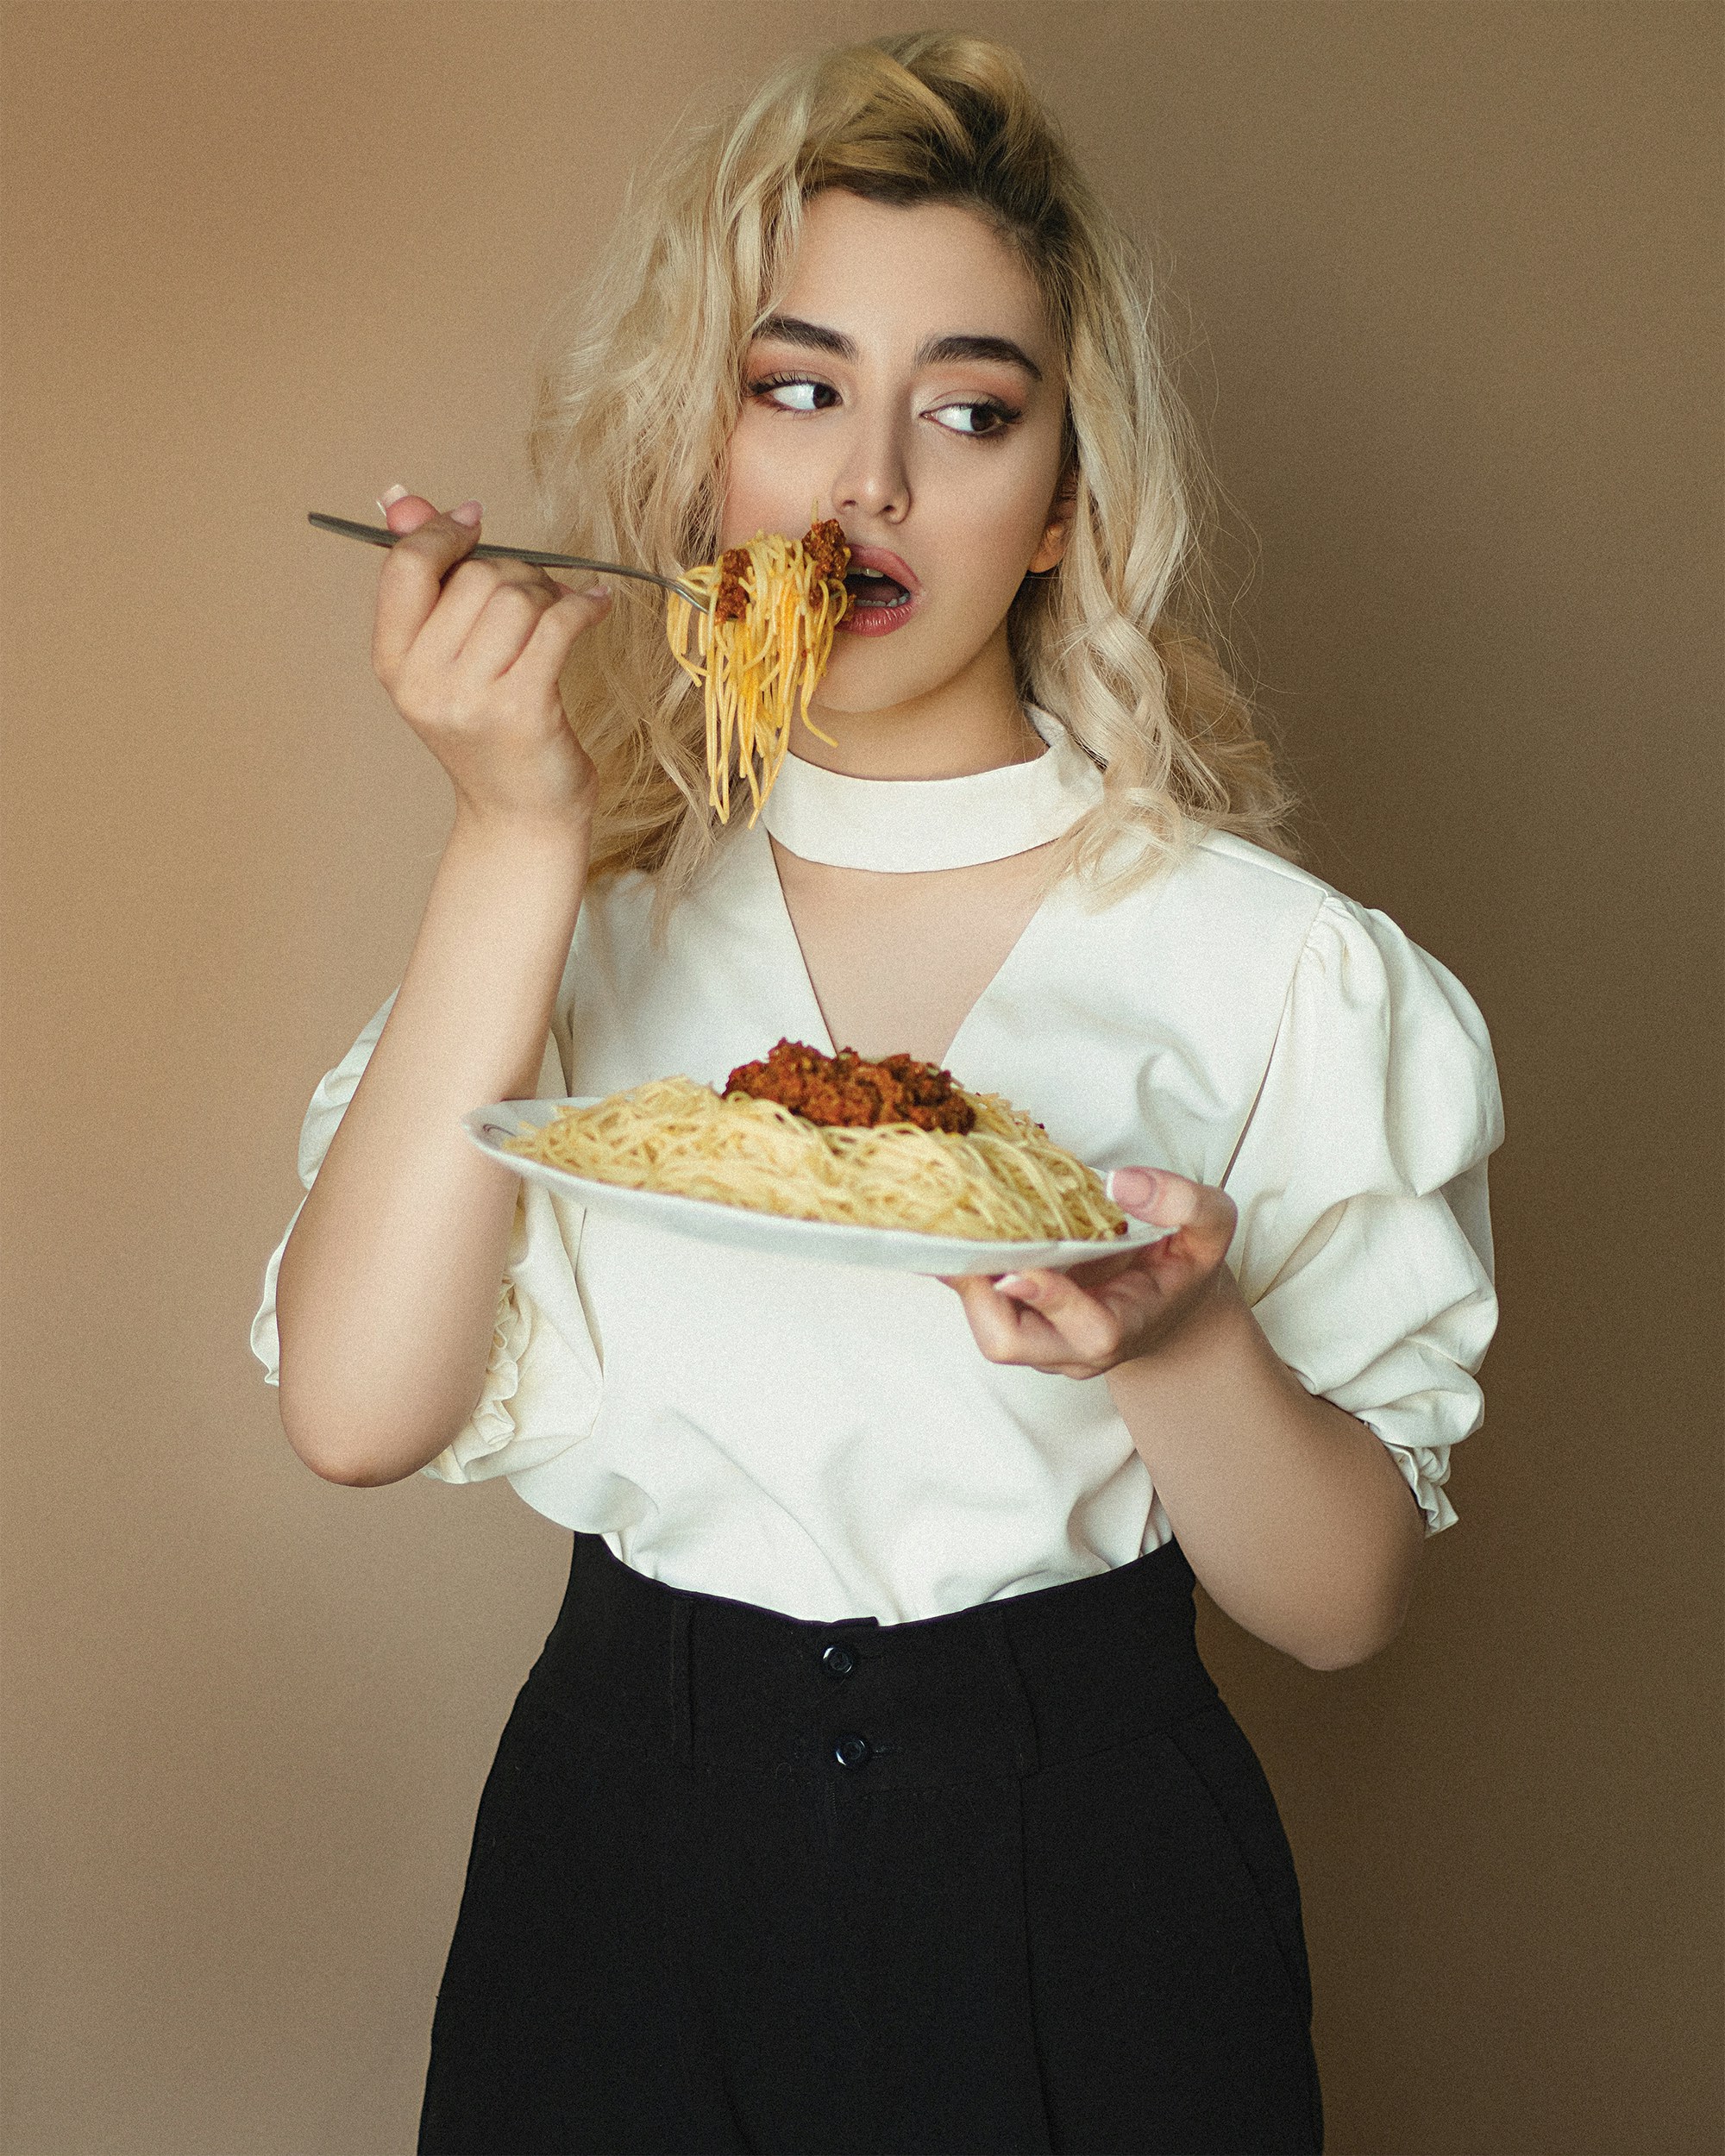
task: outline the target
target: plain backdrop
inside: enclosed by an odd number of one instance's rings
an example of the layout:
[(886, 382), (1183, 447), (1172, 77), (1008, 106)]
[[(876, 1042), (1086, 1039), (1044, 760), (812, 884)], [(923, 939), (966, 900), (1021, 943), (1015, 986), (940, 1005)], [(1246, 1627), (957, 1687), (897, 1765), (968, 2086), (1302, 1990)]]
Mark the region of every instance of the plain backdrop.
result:
[(1224, 0), (725, 9), (682, 0), (89, 0), (7, 5), (3, 65), (6, 1379), (4, 2147), (13, 2156), (380, 2156), (410, 2147), (431, 2005), (476, 1800), (499, 1726), (556, 1607), (567, 1542), (506, 1489), (319, 1484), (288, 1452), (246, 1331), (266, 1256), (297, 1198), (294, 1143), (305, 1101), (398, 977), (448, 823), (447, 787), (367, 664), (375, 566), (304, 512), (369, 515), (394, 480), (448, 502), (482, 496), (499, 537), (533, 531), (520, 437), (537, 341), (582, 276), (635, 163), (685, 110), (705, 110), (791, 47), (961, 20), (1017, 44), (1112, 201), (1154, 241), (1179, 303), (1185, 377), (1257, 561), (1236, 623), (1309, 802), (1313, 864), (1383, 908), (1473, 991), (1493, 1026), (1510, 1138), (1493, 1170), (1505, 1320), (1486, 1370), (1489, 1420), (1457, 1457), (1459, 1526), (1432, 1545), (1402, 1637), (1368, 1665), (1315, 1676), (1206, 1614), (1207, 1650), (1280, 1796), (1306, 1887), (1319, 2041), (1339, 2156), (1700, 2156), (1718, 2148), (1719, 16), (1710, 6)]

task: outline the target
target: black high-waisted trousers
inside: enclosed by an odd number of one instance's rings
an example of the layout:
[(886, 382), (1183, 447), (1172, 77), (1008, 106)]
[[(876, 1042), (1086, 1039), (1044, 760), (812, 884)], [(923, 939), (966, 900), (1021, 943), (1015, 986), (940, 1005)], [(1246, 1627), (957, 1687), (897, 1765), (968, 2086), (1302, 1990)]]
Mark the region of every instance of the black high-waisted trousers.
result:
[(1264, 1775), (1195, 1652), (1191, 1570), (1174, 1544), (1109, 1573), (913, 1623), (811, 1622), (649, 1581), (617, 1561), (599, 1537), (578, 1536), (564, 1607), (511, 1716), (480, 1805), (463, 1900), (435, 2016), (420, 2156), (711, 2156), (751, 2150), (791, 2156), (1011, 2156), (1031, 2151), (1254, 2156), (1321, 2147), (1297, 1882)]

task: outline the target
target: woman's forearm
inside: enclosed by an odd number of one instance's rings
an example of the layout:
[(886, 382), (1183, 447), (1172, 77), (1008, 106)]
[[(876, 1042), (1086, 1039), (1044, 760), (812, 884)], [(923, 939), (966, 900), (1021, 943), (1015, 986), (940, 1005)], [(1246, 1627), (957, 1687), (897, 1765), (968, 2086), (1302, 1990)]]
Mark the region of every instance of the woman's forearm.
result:
[(1170, 1340), (1107, 1373), (1112, 1396), (1147, 1467), (1182, 1550), (1213, 1600), (1245, 1628), (1314, 1668), (1335, 1668), (1362, 1660), (1387, 1645), (1400, 1626), (1424, 1537), (1423, 1519), (1412, 1493), (1373, 1432), (1327, 1401), (1310, 1395), (1277, 1357), (1223, 1267), (1209, 1295)]
[(281, 1416), (291, 1443), (316, 1471), (336, 1482), (378, 1484), (409, 1475), (441, 1451), (470, 1414), (483, 1383), (519, 1181), (470, 1145), (459, 1118), (482, 1102), (533, 1092), (584, 887), (587, 836), (584, 819), (489, 824), (459, 809), (395, 1004), (284, 1252), (278, 1284)]

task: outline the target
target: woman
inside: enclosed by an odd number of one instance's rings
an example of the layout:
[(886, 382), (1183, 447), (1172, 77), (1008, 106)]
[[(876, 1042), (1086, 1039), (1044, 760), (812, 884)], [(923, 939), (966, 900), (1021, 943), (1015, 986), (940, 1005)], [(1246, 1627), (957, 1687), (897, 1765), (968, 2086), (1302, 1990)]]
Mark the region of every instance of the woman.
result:
[[(758, 826), (708, 812), (699, 705), (671, 664), (656, 599), (567, 590), (524, 566), (468, 561), (480, 517), (392, 490), (373, 657), (380, 680), (454, 781), (455, 818), (402, 985), (315, 1097), (300, 1151), (309, 1194), (272, 1266), (254, 1336), (301, 1456), (337, 1482), (499, 1475), (576, 1536), (566, 1606), (512, 1714), (486, 1792), (434, 2031), (422, 2150), (1312, 2150), (1321, 2140), (1297, 1890), (1271, 1796), (1192, 1646), (1191, 1577), (1258, 1636), (1317, 1668), (1362, 1659), (1397, 1630), (1424, 1533), (1448, 1524), (1447, 1448), (1479, 1419), (1476, 1368), (1494, 1325), (1484, 1169), (1500, 1124), (1484, 1024), (1442, 967), (1274, 851), (1287, 805), (1241, 703), (1196, 632), (1191, 461), (1129, 254), (1001, 47), (927, 33), (788, 66), (733, 121), (671, 148), (616, 245), (536, 428), (540, 473), (574, 552), (668, 566), (831, 515), (852, 548), (853, 612)], [(609, 1092), (674, 1071), (714, 1082), (783, 1037), (930, 1059), (1032, 1111), (1170, 1239), (1085, 1268), (943, 1282), (713, 1249), (580, 1211), (503, 1175), (465, 1144), (457, 1119), (486, 1100)]]

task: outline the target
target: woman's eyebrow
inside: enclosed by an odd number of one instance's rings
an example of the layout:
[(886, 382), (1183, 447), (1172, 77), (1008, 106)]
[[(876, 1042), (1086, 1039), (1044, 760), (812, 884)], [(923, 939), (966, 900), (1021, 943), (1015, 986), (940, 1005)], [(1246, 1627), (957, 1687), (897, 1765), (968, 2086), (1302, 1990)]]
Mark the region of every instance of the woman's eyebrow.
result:
[[(925, 340), (915, 354), (914, 362), (918, 367), (966, 360), (991, 360), (1015, 366), (1038, 384), (1043, 379), (1042, 371), (1020, 346), (1010, 339), (993, 335), (956, 333)], [(853, 363), (859, 357), (856, 341), (835, 329), (780, 313), (769, 314), (757, 327), (754, 335), (799, 348), (824, 352)]]

